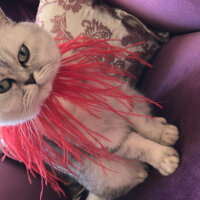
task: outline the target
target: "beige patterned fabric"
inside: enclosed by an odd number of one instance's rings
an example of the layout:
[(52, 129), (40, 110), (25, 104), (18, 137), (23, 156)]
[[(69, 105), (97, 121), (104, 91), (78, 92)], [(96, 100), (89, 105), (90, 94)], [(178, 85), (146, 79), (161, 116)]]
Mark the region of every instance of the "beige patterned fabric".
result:
[[(98, 0), (41, 0), (40, 3), (36, 20), (36, 23), (43, 27), (51, 33), (54, 37), (60, 35), (59, 37), (64, 38), (67, 40), (70, 40), (81, 34), (84, 35), (89, 35), (94, 38), (105, 39), (121, 39), (117, 42), (110, 42), (123, 47), (134, 44), (138, 42), (144, 41), (144, 43), (138, 46), (132, 47), (129, 50), (139, 53), (143, 59), (147, 61), (151, 58), (160, 47), (162, 43), (168, 40), (168, 34), (164, 33), (158, 33), (153, 32), (147, 28), (144, 24), (135, 17), (131, 15), (120, 9), (112, 8)], [(118, 67), (128, 69), (128, 71), (132, 73), (138, 78), (139, 78), (141, 74), (144, 67), (143, 65), (133, 60), (112, 60), (108, 61)]]

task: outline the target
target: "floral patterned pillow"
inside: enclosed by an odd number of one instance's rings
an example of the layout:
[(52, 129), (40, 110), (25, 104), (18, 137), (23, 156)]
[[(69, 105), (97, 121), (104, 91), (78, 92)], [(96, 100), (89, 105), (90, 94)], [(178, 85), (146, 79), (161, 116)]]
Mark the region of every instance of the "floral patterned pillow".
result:
[[(149, 61), (156, 51), (160, 48), (162, 43), (168, 41), (168, 34), (166, 33), (153, 32), (146, 26), (134, 16), (127, 13), (121, 9), (113, 8), (105, 4), (98, 0), (41, 0), (40, 3), (36, 20), (36, 23), (43, 27), (51, 33), (54, 37), (60, 34), (60, 37), (70, 40), (77, 36), (81, 34), (86, 35), (90, 35), (95, 38), (104, 39), (120, 39), (122, 42), (111, 42), (124, 47), (142, 41), (146, 42), (138, 46), (133, 47), (129, 50), (139, 53), (144, 60)], [(140, 63), (133, 60), (111, 60), (110, 62), (116, 66), (124, 68), (135, 75), (138, 79), (141, 76), (144, 66)]]

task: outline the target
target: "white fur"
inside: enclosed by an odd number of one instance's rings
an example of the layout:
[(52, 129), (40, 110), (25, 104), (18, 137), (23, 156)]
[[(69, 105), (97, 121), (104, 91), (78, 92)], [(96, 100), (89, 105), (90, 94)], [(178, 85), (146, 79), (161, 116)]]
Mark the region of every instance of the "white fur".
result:
[[(60, 64), (61, 56), (53, 38), (45, 31), (34, 24), (30, 23), (16, 23), (9, 21), (2, 17), (0, 23), (0, 81), (6, 78), (10, 78), (17, 81), (7, 93), (0, 94), (0, 125), (6, 125), (20, 123), (34, 117), (38, 113), (43, 102), (50, 94), (52, 87), (52, 82)], [(18, 61), (18, 52), (23, 43), (28, 47), (30, 54), (30, 59), (26, 64), (28, 68), (24, 68)], [(24, 85), (24, 83), (32, 72), (37, 84)], [(6, 68), (4, 63), (10, 66)]]
[[(111, 141), (106, 141), (102, 139), (99, 140), (109, 151), (121, 156), (125, 159), (122, 164), (112, 161), (102, 159), (102, 164), (113, 171), (107, 170), (105, 175), (100, 166), (96, 165), (88, 159), (83, 158), (83, 164), (76, 161), (76, 159), (69, 155), (69, 159), (75, 168), (70, 169), (80, 176), (73, 176), (77, 181), (88, 189), (92, 194), (89, 195), (88, 200), (101, 199), (112, 199), (117, 198), (131, 190), (135, 186), (144, 181), (148, 174), (146, 170), (147, 167), (146, 162), (156, 168), (163, 175), (168, 175), (174, 172), (178, 166), (179, 159), (176, 151), (172, 148), (165, 145), (173, 145), (178, 138), (178, 131), (176, 127), (172, 125), (167, 125), (166, 120), (162, 118), (150, 118), (129, 116), (129, 120), (136, 124), (133, 126), (115, 114), (104, 110), (99, 113), (101, 119), (98, 119), (70, 102), (60, 99), (61, 102), (70, 113), (87, 127), (101, 134)], [(0, 81), (6, 78), (10, 78), (16, 81), (8, 92), (0, 94), (0, 124), (3, 125), (20, 123), (34, 117), (39, 111), (41, 106), (51, 91), (53, 80), (60, 64), (60, 54), (53, 39), (46, 32), (35, 25), (30, 23), (21, 23), (17, 24), (6, 20), (0, 10)], [(23, 43), (30, 49), (30, 58), (27, 64), (28, 68), (23, 68), (19, 62), (17, 56), (20, 48)], [(151, 110), (148, 104), (135, 102), (134, 109), (135, 114), (146, 115), (150, 115)], [(130, 112), (117, 101), (107, 97), (107, 103), (118, 110)], [(121, 89), (126, 93), (141, 96), (143, 96), (128, 85)], [(33, 73), (37, 84), (24, 85), (25, 81), (29, 78), (30, 73)], [(66, 174), (66, 170), (58, 166), (55, 167)], [(93, 138), (89, 138), (94, 144)], [(75, 143), (77, 141), (69, 141)]]

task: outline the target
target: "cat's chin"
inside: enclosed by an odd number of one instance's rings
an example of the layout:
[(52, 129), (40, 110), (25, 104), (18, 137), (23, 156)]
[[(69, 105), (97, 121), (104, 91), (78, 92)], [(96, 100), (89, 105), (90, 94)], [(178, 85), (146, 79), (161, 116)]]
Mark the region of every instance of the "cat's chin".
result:
[(6, 118), (4, 116), (4, 119), (0, 119), (0, 127), (3, 126), (13, 126), (25, 123), (30, 120), (36, 117), (37, 115), (37, 113), (36, 113), (31, 117), (26, 117), (19, 119), (13, 118), (15, 119), (10, 120), (10, 117)]
[(2, 116), (1, 114), (0, 117), (0, 126), (13, 126), (24, 123), (34, 118), (39, 114), (40, 109), (39, 105), (38, 107), (35, 107), (35, 109), (28, 113), (23, 113), (19, 112), (13, 113), (7, 113)]

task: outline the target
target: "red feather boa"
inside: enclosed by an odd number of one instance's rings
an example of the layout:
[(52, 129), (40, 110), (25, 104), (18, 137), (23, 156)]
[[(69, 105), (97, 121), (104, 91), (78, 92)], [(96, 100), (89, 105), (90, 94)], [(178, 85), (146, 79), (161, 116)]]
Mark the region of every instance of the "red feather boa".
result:
[[(5, 155), (25, 164), (28, 174), (39, 173), (46, 184), (49, 183), (57, 193), (64, 193), (57, 183), (59, 179), (54, 170), (58, 165), (63, 167), (70, 173), (69, 167), (71, 164), (68, 160), (68, 154), (73, 155), (81, 163), (83, 155), (90, 159), (89, 154), (96, 156), (96, 161), (92, 160), (100, 165), (99, 158), (118, 160), (115, 156), (109, 153), (98, 140), (101, 134), (89, 129), (76, 119), (59, 103), (58, 98), (62, 98), (70, 101), (74, 104), (81, 107), (98, 118), (98, 112), (103, 109), (113, 112), (123, 117), (121, 112), (111, 107), (106, 103), (105, 98), (110, 97), (114, 98), (121, 104), (132, 109), (134, 100), (139, 97), (129, 96), (121, 91), (118, 87), (113, 87), (112, 83), (117, 82), (123, 84), (120, 77), (130, 76), (126, 71), (118, 69), (103, 61), (111, 57), (120, 58), (134, 58), (147, 65), (150, 65), (144, 61), (135, 53), (130, 52), (125, 48), (121, 48), (109, 45), (106, 40), (98, 40), (85, 37), (79, 37), (71, 41), (58, 45), (62, 55), (68, 52), (75, 51), (72, 55), (62, 59), (62, 65), (59, 70), (54, 81), (53, 89), (50, 95), (44, 103), (39, 114), (36, 118), (15, 126), (0, 127), (0, 136), (6, 145), (6, 149), (1, 145), (2, 150), (4, 151)], [(61, 155), (52, 149), (46, 141), (44, 137), (52, 141), (62, 149), (64, 153)], [(89, 134), (94, 141), (98, 142), (101, 148), (98, 147), (84, 135)], [(48, 162), (51, 168), (51, 172), (46, 169), (44, 162)], [(76, 146), (68, 141), (76, 141)], [(148, 99), (141, 99), (142, 102)], [(115, 77), (110, 75), (115, 73)], [(83, 83), (84, 80), (89, 81)]]

